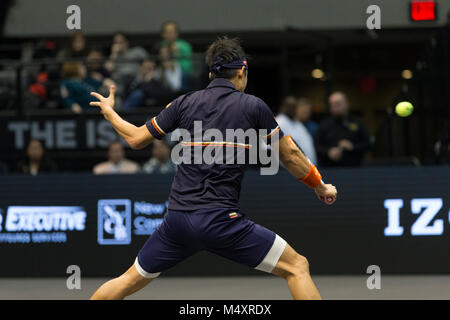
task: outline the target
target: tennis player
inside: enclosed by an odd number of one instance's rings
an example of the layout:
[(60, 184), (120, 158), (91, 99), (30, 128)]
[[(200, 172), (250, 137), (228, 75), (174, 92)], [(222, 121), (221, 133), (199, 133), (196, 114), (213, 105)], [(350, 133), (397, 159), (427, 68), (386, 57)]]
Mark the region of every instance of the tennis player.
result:
[[(132, 266), (122, 275), (103, 284), (90, 299), (121, 299), (141, 289), (165, 271), (197, 252), (205, 250), (253, 268), (285, 278), (294, 299), (322, 299), (310, 275), (307, 259), (298, 253), (279, 235), (243, 217), (238, 204), (241, 184), (245, 166), (238, 164), (196, 164), (180, 163), (170, 191), (168, 210), (161, 224), (149, 238), (139, 252)], [(170, 103), (158, 115), (139, 127), (124, 120), (113, 110), (115, 87), (111, 86), (110, 95), (106, 98), (97, 93), (91, 94), (99, 100), (90, 105), (100, 107), (102, 113), (114, 128), (133, 149), (143, 149), (155, 139), (160, 139), (177, 128), (188, 130), (194, 137), (194, 121), (202, 121), (202, 130), (214, 128), (225, 134), (225, 129), (264, 129), (268, 134), (262, 137), (268, 143), (278, 147), (279, 158), (293, 176), (315, 191), (318, 199), (330, 204), (336, 200), (337, 190), (333, 185), (324, 183), (318, 170), (306, 157), (289, 136), (284, 136), (268, 106), (260, 98), (244, 93), (247, 84), (248, 64), (239, 40), (223, 37), (218, 39), (209, 46), (206, 53), (206, 62), (210, 69), (209, 77), (211, 81), (207, 88), (182, 95)], [(249, 147), (232, 141), (214, 141), (214, 143), (234, 148)]]

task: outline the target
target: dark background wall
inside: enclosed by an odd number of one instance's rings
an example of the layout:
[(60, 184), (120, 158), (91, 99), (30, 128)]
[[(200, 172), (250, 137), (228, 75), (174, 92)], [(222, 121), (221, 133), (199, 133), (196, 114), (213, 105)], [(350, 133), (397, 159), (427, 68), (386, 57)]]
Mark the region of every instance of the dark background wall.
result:
[[(203, 0), (183, 1), (174, 0), (162, 1), (130, 0), (126, 1), (118, 0), (103, 1), (99, 0), (65, 0), (59, 1), (41, 0), (37, 6), (35, 1), (17, 0), (8, 19), (5, 35), (13, 37), (46, 35), (60, 35), (68, 32), (65, 22), (67, 17), (66, 8), (73, 4), (79, 5), (82, 13), (82, 30), (88, 34), (99, 34), (110, 33), (114, 30), (121, 30), (132, 33), (159, 33), (160, 24), (166, 20), (174, 20), (179, 22), (185, 32), (201, 32), (206, 30), (223, 31), (248, 31), (279, 30), (289, 26), (302, 29), (335, 29), (356, 28), (365, 29), (367, 16), (366, 10), (369, 5), (379, 5), (381, 9), (383, 27), (388, 28), (418, 26), (409, 19), (409, 0), (321, 0), (317, 1), (295, 0), (258, 0), (246, 1), (232, 0), (225, 2)], [(445, 23), (447, 13), (450, 7), (450, 1), (439, 1), (438, 21), (426, 26), (436, 26)]]

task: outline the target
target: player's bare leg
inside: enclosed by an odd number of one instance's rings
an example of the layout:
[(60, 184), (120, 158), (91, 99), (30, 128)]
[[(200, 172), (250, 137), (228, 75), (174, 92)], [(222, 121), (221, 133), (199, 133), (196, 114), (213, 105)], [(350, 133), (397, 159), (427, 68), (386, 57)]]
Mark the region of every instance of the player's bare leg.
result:
[(286, 246), (277, 264), (273, 270), (272, 273), (285, 279), (286, 280), (292, 295), (295, 300), (322, 300), (321, 296), (312, 279), (309, 272), (309, 267), (307, 259), (299, 254), (287, 243)]
[(105, 283), (96, 291), (90, 299), (93, 300), (117, 300), (122, 299), (126, 297), (143, 288), (153, 280), (152, 278), (145, 278), (139, 274), (135, 266), (133, 264), (126, 272), (120, 276)]

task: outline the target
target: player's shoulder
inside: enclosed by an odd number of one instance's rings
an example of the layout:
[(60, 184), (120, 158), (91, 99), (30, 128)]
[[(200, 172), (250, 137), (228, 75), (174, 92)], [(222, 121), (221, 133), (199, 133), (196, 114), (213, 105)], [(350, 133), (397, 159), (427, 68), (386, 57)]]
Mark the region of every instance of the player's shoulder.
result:
[(241, 102), (242, 100), (245, 105), (246, 109), (251, 111), (258, 112), (262, 110), (260, 109), (264, 109), (269, 108), (265, 102), (264, 101), (264, 100), (254, 95), (245, 93), (242, 93)]
[(254, 95), (246, 93), (242, 93), (243, 98), (249, 100), (247, 101), (254, 102), (256, 104), (260, 104), (264, 105), (265, 103), (262, 99)]
[(183, 94), (172, 100), (166, 107), (172, 106), (181, 107), (185, 102), (189, 102), (190, 99), (195, 97), (198, 96), (200, 90), (196, 90), (198, 91), (191, 91)]

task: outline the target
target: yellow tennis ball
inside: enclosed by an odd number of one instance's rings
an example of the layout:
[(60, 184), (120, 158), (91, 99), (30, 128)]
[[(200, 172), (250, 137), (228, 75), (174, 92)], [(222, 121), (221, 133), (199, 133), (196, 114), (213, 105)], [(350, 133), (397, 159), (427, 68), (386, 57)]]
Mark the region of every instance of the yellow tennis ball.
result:
[(408, 101), (405, 101), (398, 103), (395, 108), (395, 113), (401, 117), (407, 117), (411, 115), (414, 109), (413, 105), (409, 102)]

